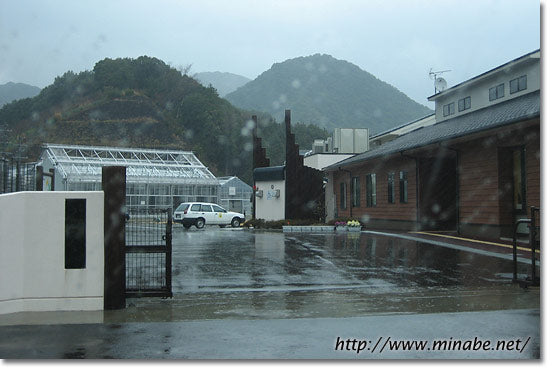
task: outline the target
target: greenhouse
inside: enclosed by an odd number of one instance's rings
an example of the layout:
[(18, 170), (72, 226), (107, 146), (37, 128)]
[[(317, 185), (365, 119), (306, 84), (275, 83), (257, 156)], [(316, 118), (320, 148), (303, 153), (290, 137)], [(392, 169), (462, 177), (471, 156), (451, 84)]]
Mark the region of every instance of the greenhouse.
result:
[(61, 191), (90, 191), (101, 190), (101, 167), (106, 166), (125, 166), (127, 179), (126, 192), (126, 203), (130, 213), (150, 208), (173, 208), (186, 201), (218, 202), (218, 189), (220, 185), (219, 181), (199, 160), (193, 152), (169, 150), (63, 145), (45, 144), (43, 150), (39, 164), (43, 167), (43, 171), (47, 172), (53, 167), (55, 171), (54, 190)]
[(237, 177), (231, 176), (229, 177), (220, 177), (218, 178), (220, 186), (218, 192), (219, 204), (227, 210), (244, 214), (247, 220), (252, 218), (252, 206), (251, 199), (253, 192), (252, 187), (241, 180)]

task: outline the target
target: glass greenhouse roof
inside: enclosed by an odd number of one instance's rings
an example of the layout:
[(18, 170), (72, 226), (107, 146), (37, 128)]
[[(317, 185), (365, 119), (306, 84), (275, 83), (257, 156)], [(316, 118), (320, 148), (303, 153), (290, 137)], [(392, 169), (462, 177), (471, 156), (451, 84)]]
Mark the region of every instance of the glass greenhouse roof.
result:
[(127, 180), (132, 182), (145, 181), (175, 182), (203, 184), (217, 184), (218, 182), (214, 175), (200, 162), (193, 152), (185, 151), (164, 150), (106, 147), (47, 144), (43, 146), (42, 160), (49, 159), (61, 174), (69, 181), (86, 181), (101, 180), (101, 167), (106, 166), (127, 166)]

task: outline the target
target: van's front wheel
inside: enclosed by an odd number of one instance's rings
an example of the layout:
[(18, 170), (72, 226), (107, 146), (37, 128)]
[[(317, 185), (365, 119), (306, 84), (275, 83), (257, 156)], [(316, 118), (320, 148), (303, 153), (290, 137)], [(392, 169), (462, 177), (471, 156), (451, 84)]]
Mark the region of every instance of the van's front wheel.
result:
[(231, 222), (231, 226), (234, 228), (236, 228), (240, 226), (240, 219), (238, 218), (233, 218)]

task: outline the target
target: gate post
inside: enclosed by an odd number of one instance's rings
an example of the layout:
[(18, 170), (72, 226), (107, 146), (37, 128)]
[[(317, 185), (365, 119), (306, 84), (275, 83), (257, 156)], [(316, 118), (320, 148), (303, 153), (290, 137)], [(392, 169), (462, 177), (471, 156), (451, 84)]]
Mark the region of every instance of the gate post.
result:
[(126, 307), (125, 293), (126, 286), (125, 253), (125, 215), (124, 210), (126, 203), (126, 167), (122, 166), (102, 167), (102, 188), (104, 192), (104, 244), (105, 256), (104, 279), (104, 309), (111, 310), (118, 309), (122, 309)]
[(165, 237), (166, 241), (166, 283), (169, 295), (169, 297), (172, 297), (172, 237), (172, 208), (168, 208), (166, 212), (167, 214), (166, 233)]
[(35, 187), (35, 191), (43, 191), (43, 167), (41, 166), (37, 166), (36, 169), (36, 174), (35, 181), (36, 179)]

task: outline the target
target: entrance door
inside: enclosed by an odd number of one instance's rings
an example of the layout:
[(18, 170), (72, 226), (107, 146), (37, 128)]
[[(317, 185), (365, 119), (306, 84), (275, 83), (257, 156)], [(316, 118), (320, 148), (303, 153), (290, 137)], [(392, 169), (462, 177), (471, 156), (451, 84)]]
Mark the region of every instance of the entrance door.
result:
[[(508, 147), (500, 148), (498, 152), (499, 174), (498, 180), (499, 194), (499, 209), (500, 207), (499, 218), (501, 231), (499, 236), (510, 238), (513, 234), (513, 227), (516, 220), (527, 217), (526, 183), (525, 162), (525, 148), (521, 146), (517, 147)], [(529, 229), (520, 226), (519, 232), (527, 234)]]
[(456, 158), (445, 153), (431, 158), (419, 158), (419, 220), (421, 229), (425, 230), (442, 231), (457, 230), (457, 181)]

